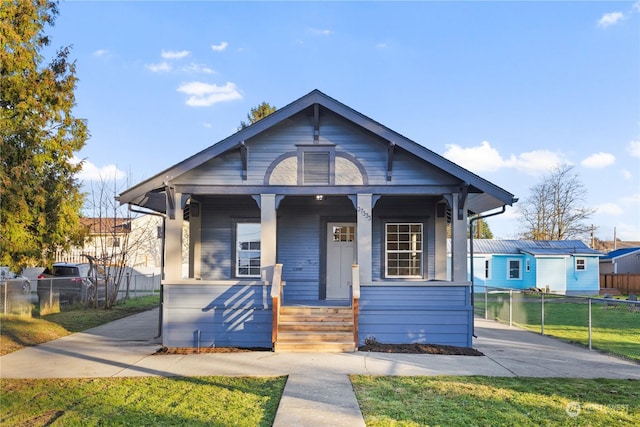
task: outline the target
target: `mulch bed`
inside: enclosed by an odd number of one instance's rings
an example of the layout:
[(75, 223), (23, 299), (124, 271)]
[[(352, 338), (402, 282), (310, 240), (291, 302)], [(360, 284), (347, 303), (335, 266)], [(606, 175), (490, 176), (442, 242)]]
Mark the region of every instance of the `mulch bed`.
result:
[(425, 344), (388, 344), (376, 342), (372, 343), (367, 343), (357, 349), (361, 351), (377, 352), (392, 353), (421, 354), (455, 355), (474, 356), (483, 356), (483, 353), (473, 348), (461, 347), (445, 345)]
[[(451, 355), (478, 356), (484, 356), (481, 352), (472, 348), (430, 344), (387, 344), (375, 342), (376, 343), (368, 343), (358, 348), (359, 351), (366, 352), (400, 353), (409, 354), (428, 354)], [(163, 347), (154, 354), (161, 355), (175, 354), (179, 355), (196, 354), (219, 353), (231, 353), (261, 351), (271, 351), (271, 348), (248, 348), (226, 347), (204, 347), (199, 349), (195, 348), (171, 348)]]

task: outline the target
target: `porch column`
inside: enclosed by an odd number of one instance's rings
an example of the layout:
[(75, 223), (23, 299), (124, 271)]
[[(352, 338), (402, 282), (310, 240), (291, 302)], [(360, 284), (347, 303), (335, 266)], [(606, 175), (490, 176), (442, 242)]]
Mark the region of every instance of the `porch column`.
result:
[(357, 205), (356, 209), (357, 213), (357, 262), (359, 266), (360, 274), (360, 280), (361, 284), (370, 284), (372, 281), (372, 194), (357, 194)]
[(261, 276), (263, 280), (272, 281), (273, 270), (276, 263), (277, 223), (276, 198), (276, 194), (260, 194), (261, 221)]
[[(468, 261), (467, 250), (467, 213), (465, 207), (460, 205), (458, 194), (454, 193), (451, 198), (452, 221), (451, 226), (451, 239), (452, 271), (451, 280), (455, 282), (463, 282), (468, 281), (467, 272), (467, 265)], [(458, 211), (461, 214), (459, 218)]]
[(436, 205), (435, 210), (434, 232), (435, 246), (434, 254), (435, 260), (435, 270), (434, 279), (446, 281), (447, 279), (447, 227), (446, 208), (443, 203), (440, 206)]
[(199, 279), (201, 278), (201, 215), (200, 210), (202, 206), (198, 203), (191, 203), (191, 207), (189, 221), (190, 230), (189, 233), (189, 277)]
[(174, 280), (178, 280), (182, 278), (182, 259), (183, 207), (181, 201), (183, 195), (179, 193), (175, 193), (174, 202), (174, 206), (172, 206), (172, 210), (175, 214), (167, 217), (165, 225), (165, 251), (164, 274), (164, 280), (169, 281)]

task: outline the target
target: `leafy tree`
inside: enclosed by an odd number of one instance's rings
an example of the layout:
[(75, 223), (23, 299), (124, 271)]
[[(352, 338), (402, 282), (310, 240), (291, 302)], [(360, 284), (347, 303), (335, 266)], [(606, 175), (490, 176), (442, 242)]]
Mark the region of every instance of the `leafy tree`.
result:
[(530, 189), (531, 194), (520, 206), (521, 222), (524, 228), (523, 237), (528, 239), (539, 240), (565, 240), (573, 238), (578, 238), (585, 235), (591, 230), (591, 225), (584, 222), (596, 211), (583, 206), (586, 196), (586, 189), (571, 166), (565, 164), (556, 166), (542, 181)]
[(249, 114), (247, 114), (248, 123), (241, 120), (239, 131), (262, 119), (266, 117), (276, 111), (276, 107), (272, 106), (268, 103), (263, 101), (262, 103), (257, 106), (252, 108)]
[(54, 24), (58, 11), (56, 3), (48, 0), (4, 0), (0, 6), (0, 113), (0, 133), (2, 137), (0, 169), (0, 263), (16, 268), (52, 261), (56, 251), (82, 239), (83, 229), (79, 221), (83, 198), (76, 175), (83, 165), (73, 161), (73, 154), (84, 146), (88, 133), (85, 121), (74, 117), (72, 111), (75, 101), (74, 91), (76, 86), (75, 63), (69, 61), (69, 47), (61, 48), (49, 64), (43, 64), (42, 50), (51, 43), (44, 33), (45, 26)]

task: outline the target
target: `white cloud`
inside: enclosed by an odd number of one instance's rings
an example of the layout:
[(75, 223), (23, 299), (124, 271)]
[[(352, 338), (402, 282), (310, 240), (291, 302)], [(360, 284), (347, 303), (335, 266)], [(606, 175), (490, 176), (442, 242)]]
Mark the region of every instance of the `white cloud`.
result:
[(228, 46), (228, 42), (224, 41), (222, 41), (222, 42), (216, 45), (211, 45), (211, 49), (214, 51), (219, 52), (225, 51)]
[(180, 59), (184, 58), (190, 55), (190, 51), (186, 50), (178, 51), (166, 51), (162, 50), (161, 55), (162, 58), (167, 59), (173, 60)]
[(603, 214), (612, 216), (616, 216), (623, 215), (624, 211), (621, 206), (615, 203), (608, 202), (610, 203), (603, 203), (595, 206), (596, 212), (599, 214)]
[(75, 164), (82, 163), (82, 169), (78, 175), (78, 179), (82, 181), (110, 181), (114, 179), (117, 180), (124, 178), (126, 176), (125, 172), (118, 169), (116, 165), (106, 165), (100, 167), (88, 161), (74, 157), (71, 161)]
[(189, 73), (194, 73), (213, 74), (216, 72), (212, 69), (203, 65), (191, 62), (189, 65), (182, 67), (182, 71)]
[(165, 60), (164, 62), (156, 64), (149, 64), (145, 65), (146, 68), (153, 72), (168, 72), (172, 70), (172, 66), (167, 62)]
[(219, 86), (215, 84), (210, 84), (194, 81), (195, 82), (184, 83), (179, 86), (177, 90), (178, 91), (189, 95), (186, 101), (186, 105), (194, 107), (203, 107), (210, 106), (217, 103), (230, 101), (240, 99), (242, 99), (242, 96), (234, 83), (228, 82), (223, 86)]
[(621, 170), (621, 173), (624, 179), (629, 180), (633, 178), (633, 176), (631, 172), (627, 170)]
[(93, 52), (94, 57), (95, 56), (98, 57), (102, 57), (107, 55), (108, 54), (108, 50), (104, 49), (99, 49)]
[(383, 49), (388, 47), (387, 43), (383, 42), (376, 44), (376, 48)]
[(627, 150), (629, 154), (633, 157), (637, 157), (640, 158), (640, 140), (635, 140), (630, 142), (627, 146)]
[(308, 31), (310, 34), (322, 36), (328, 36), (332, 34), (333, 33), (331, 30), (327, 29), (321, 29), (313, 28), (309, 28)]
[(604, 28), (616, 24), (625, 18), (624, 14), (621, 12), (613, 12), (604, 14), (598, 21), (598, 26)]
[(611, 165), (615, 163), (615, 156), (609, 153), (599, 152), (592, 155), (582, 160), (581, 165), (587, 168), (598, 169), (606, 167)]
[(495, 171), (505, 168), (511, 168), (519, 170), (529, 174), (535, 174), (549, 171), (558, 164), (564, 162), (562, 158), (559, 154), (546, 150), (538, 150), (522, 153), (517, 156), (512, 155), (508, 158), (503, 158), (501, 154), (486, 141), (483, 141), (480, 146), (464, 148), (454, 144), (446, 145), (447, 149), (443, 156), (465, 168), (475, 172), (484, 172)]

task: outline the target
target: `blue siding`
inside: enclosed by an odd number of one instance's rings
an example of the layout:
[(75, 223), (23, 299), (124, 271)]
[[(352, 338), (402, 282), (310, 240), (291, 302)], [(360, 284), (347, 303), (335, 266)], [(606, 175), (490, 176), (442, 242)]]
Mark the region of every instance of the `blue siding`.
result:
[(361, 290), (359, 325), (359, 345), (363, 344), (366, 338), (373, 337), (379, 342), (388, 343), (426, 343), (452, 345), (466, 347), (472, 347), (472, 308), (469, 302), (469, 287), (460, 286), (364, 286)]
[(270, 287), (264, 286), (220, 285), (170, 285), (164, 284), (163, 323), (163, 345), (167, 347), (198, 347), (198, 331), (200, 331), (200, 347), (261, 347), (268, 348), (272, 347), (271, 338), (272, 314), (271, 308)]
[[(577, 257), (572, 257), (570, 262), (567, 263), (567, 284), (566, 293), (576, 295), (589, 295), (598, 294), (600, 286), (599, 281), (599, 258), (592, 256), (579, 256)], [(586, 268), (584, 271), (575, 269), (575, 258), (584, 258), (586, 261)]]

